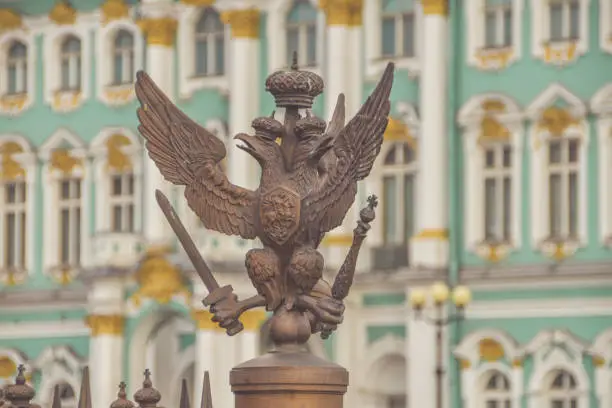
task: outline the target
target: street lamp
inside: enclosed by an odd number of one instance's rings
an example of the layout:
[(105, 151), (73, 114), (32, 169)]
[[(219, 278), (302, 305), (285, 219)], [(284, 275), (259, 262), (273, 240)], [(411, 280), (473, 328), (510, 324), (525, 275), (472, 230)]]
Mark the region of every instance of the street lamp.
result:
[[(436, 408), (442, 408), (442, 383), (444, 375), (443, 360), (442, 349), (443, 351), (442, 331), (443, 327), (451, 323), (464, 319), (464, 309), (471, 300), (471, 292), (466, 286), (457, 286), (452, 290), (444, 283), (438, 282), (433, 284), (429, 291), (435, 308), (433, 317), (428, 316), (423, 313), (423, 309), (427, 302), (428, 295), (426, 291), (418, 289), (412, 290), (410, 298), (411, 305), (417, 319), (421, 319), (430, 324), (434, 325), (436, 332), (436, 367), (435, 371), (436, 379)], [(444, 307), (451, 298), (456, 308), (456, 313), (445, 316)]]

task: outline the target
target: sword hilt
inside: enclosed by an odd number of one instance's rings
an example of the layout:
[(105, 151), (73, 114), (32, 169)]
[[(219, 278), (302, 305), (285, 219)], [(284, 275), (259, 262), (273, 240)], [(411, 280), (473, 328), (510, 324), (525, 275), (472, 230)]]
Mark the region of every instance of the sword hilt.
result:
[[(239, 316), (239, 305), (236, 297), (233, 293), (233, 289), (231, 285), (226, 285), (212, 291), (202, 302), (207, 307), (213, 307), (216, 309), (220, 309), (234, 311), (237, 316)], [(226, 333), (230, 336), (236, 335), (244, 329), (242, 322), (237, 317), (229, 326), (225, 327)]]

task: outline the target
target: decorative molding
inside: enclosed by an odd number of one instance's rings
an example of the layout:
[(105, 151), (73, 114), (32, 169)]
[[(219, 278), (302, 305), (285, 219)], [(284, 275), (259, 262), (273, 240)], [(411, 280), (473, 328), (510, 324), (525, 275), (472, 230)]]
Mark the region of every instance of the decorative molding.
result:
[(360, 26), (362, 23), (363, 0), (319, 0), (319, 8), (324, 11), (326, 18), (326, 22), (328, 26), (345, 26), (349, 27), (354, 26)]
[(174, 46), (175, 36), (178, 25), (178, 23), (175, 19), (168, 17), (163, 17), (161, 18), (152, 18), (142, 19), (137, 22), (138, 25), (145, 35), (148, 46), (154, 45), (168, 47)]
[(230, 42), (230, 28), (226, 26), (224, 41), (225, 52), (224, 53), (226, 69), (224, 75), (199, 77), (195, 75), (195, 28), (198, 20), (205, 11), (205, 8), (200, 9), (190, 6), (186, 6), (180, 9), (178, 29), (177, 35), (179, 43), (187, 44), (177, 49), (179, 61), (179, 76), (178, 85), (180, 97), (184, 99), (191, 97), (195, 91), (202, 89), (211, 88), (219, 90), (222, 95), (229, 95), (229, 84), (228, 69)]
[(553, 318), (558, 317), (563, 318), (593, 316), (609, 316), (612, 305), (612, 301), (608, 298), (603, 298), (599, 298), (532, 300), (528, 301), (524, 300), (480, 301), (471, 303), (469, 308), (465, 311), (467, 319), (498, 319), (521, 318)]
[(612, 389), (610, 385), (612, 381), (612, 329), (608, 329), (597, 336), (588, 352), (593, 356), (595, 369), (595, 393), (599, 399), (599, 403), (601, 407), (611, 406), (612, 402)]
[(229, 10), (221, 13), (221, 18), (222, 22), (229, 25), (231, 29), (231, 34), (232, 38), (246, 38), (255, 39), (259, 38), (260, 18), (261, 11), (255, 8), (249, 8), (251, 9), (235, 10)]
[(609, 0), (599, 0), (599, 30), (599, 43), (602, 49), (608, 53), (612, 53), (612, 18), (609, 16), (612, 16), (612, 2)]
[(424, 14), (429, 15), (437, 15), (446, 16), (448, 13), (448, 0), (421, 0), (422, 5)]
[[(395, 359), (399, 357), (403, 358), (407, 361), (406, 350), (406, 341), (390, 334), (388, 334), (368, 346), (363, 355), (364, 356), (358, 366), (363, 368), (357, 379), (357, 386), (363, 390), (380, 390), (380, 382), (382, 377), (389, 380), (389, 376), (384, 376), (384, 363), (386, 358), (391, 357)], [(402, 381), (401, 384), (387, 384), (387, 387), (396, 388), (401, 390), (405, 390), (406, 382)], [(398, 377), (396, 380), (405, 380)], [(406, 366), (406, 372), (408, 371)]]
[(597, 115), (596, 120), (596, 126), (598, 137), (598, 164), (600, 204), (599, 205), (599, 211), (600, 239), (605, 245), (612, 246), (612, 185), (610, 182), (612, 175), (612, 84), (608, 84), (602, 88), (596, 93), (591, 102), (591, 110)]
[[(26, 78), (26, 92), (13, 95), (8, 94), (9, 85), (7, 75), (0, 76), (0, 115), (16, 115), (21, 113), (31, 107), (34, 101), (36, 89), (36, 77), (37, 55), (35, 38), (32, 32), (22, 29), (18, 30), (13, 30), (5, 34), (0, 37), (0, 70), (7, 73), (8, 67), (8, 57), (9, 47), (16, 41), (20, 42), (26, 46), (27, 53)], [(0, 28), (2, 23), (0, 21)]]
[(77, 337), (89, 336), (90, 331), (83, 321), (79, 320), (65, 320), (61, 321), (46, 322), (8, 323), (0, 323), (0, 339), (6, 340), (13, 339), (15, 340), (27, 338), (54, 338)]
[(531, 47), (533, 56), (542, 60), (547, 63), (555, 65), (566, 65), (574, 61), (588, 51), (589, 43), (589, 17), (590, 13), (589, 6), (590, 0), (579, 0), (580, 12), (579, 10), (580, 20), (578, 24), (580, 32), (578, 40), (568, 40), (556, 42), (551, 41), (550, 36), (550, 13), (549, 2), (543, 1), (531, 1), (531, 16), (532, 14), (531, 27), (532, 34), (531, 41)]
[[(365, 74), (366, 78), (377, 78), (381, 75), (385, 68), (388, 60), (381, 58), (382, 53), (381, 46), (382, 42), (381, 35), (381, 0), (363, 0), (364, 6), (364, 32), (368, 33), (363, 38), (365, 45)], [(418, 1), (413, 2), (415, 20), (414, 37), (414, 57), (394, 59), (396, 69), (404, 69), (408, 71), (409, 75), (416, 76), (420, 73), (421, 67), (419, 59), (422, 54), (423, 34), (423, 24), (424, 14), (423, 9)]]
[(86, 318), (86, 324), (91, 330), (91, 335), (95, 337), (103, 335), (116, 336), (121, 336), (124, 330), (125, 318), (123, 315), (91, 315)]
[[(75, 25), (64, 25), (56, 27), (47, 34), (44, 43), (44, 52), (45, 64), (48, 68), (44, 70), (44, 94), (45, 102), (51, 106), (53, 110), (63, 113), (73, 111), (80, 107), (85, 100), (90, 97), (91, 91), (91, 42), (92, 41), (89, 26), (82, 24)], [(61, 42), (71, 34), (81, 41), (81, 80), (80, 89), (75, 91), (63, 91), (60, 89), (61, 83)]]
[(474, 0), (467, 3), (466, 7), (467, 29), (466, 45), (467, 59), (468, 64), (482, 70), (501, 70), (522, 57), (522, 48), (523, 0), (512, 0), (511, 4), (512, 10), (512, 43), (510, 46), (501, 48), (485, 48), (485, 17), (484, 13), (486, 4), (486, 0)]
[(74, 25), (76, 21), (77, 15), (77, 11), (70, 4), (67, 0), (59, 0), (52, 9), (49, 14), (49, 19), (58, 25)]
[(3, 33), (9, 31), (15, 30), (21, 28), (23, 24), (22, 16), (18, 14), (12, 10), (7, 8), (2, 8), (0, 11), (0, 33)]
[(102, 21), (103, 25), (107, 24), (112, 21), (117, 20), (126, 19), (129, 15), (129, 6), (125, 2), (125, 0), (106, 0), (100, 7), (102, 15)]
[(96, 84), (97, 94), (99, 99), (106, 104), (112, 106), (119, 106), (127, 104), (133, 101), (135, 97), (134, 87), (133, 83), (117, 85), (113, 84), (114, 62), (114, 41), (116, 36), (120, 30), (124, 30), (132, 35), (134, 40), (133, 45), (133, 67), (134, 74), (144, 66), (144, 57), (143, 53), (144, 45), (144, 39), (141, 30), (130, 20), (126, 18), (114, 19), (101, 26), (97, 34), (97, 46), (100, 53), (107, 58), (96, 58), (97, 79)]
[[(483, 329), (471, 333), (464, 337), (461, 342), (452, 353), (457, 357), (470, 362), (470, 366), (477, 367), (483, 362), (494, 362), (500, 360), (504, 357), (507, 361), (511, 361), (522, 356), (517, 341), (510, 335), (504, 331), (496, 329)], [(491, 355), (483, 355), (483, 345), (487, 342), (497, 348), (496, 352), (502, 352), (494, 360)]]
[[(465, 215), (466, 220), (465, 241), (468, 249), (482, 258), (494, 263), (503, 259), (513, 250), (521, 246), (521, 220), (523, 140), (523, 127), (521, 109), (513, 99), (504, 94), (480, 94), (470, 99), (459, 111), (458, 121), (463, 130), (463, 146), (465, 157), (465, 167), (466, 195)], [(511, 217), (512, 218), (510, 243), (485, 242), (484, 207), (484, 186), (482, 175), (485, 163), (485, 152), (483, 145), (492, 143), (509, 144), (512, 150), (511, 188), (512, 192)]]

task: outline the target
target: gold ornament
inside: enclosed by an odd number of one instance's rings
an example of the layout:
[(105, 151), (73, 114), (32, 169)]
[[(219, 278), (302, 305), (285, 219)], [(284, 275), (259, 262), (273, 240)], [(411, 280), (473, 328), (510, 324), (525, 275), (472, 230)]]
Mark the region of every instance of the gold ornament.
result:
[(136, 274), (136, 279), (140, 288), (130, 297), (136, 306), (140, 306), (142, 298), (149, 298), (154, 300), (161, 304), (168, 304), (175, 294), (183, 294), (188, 301), (191, 295), (187, 287), (185, 286), (183, 278), (179, 270), (165, 258), (168, 252), (167, 248), (156, 247), (148, 250), (144, 257)]
[(77, 12), (70, 4), (67, 0), (59, 0), (55, 5), (49, 14), (49, 18), (54, 22), (59, 25), (72, 25), (76, 22)]
[(266, 319), (267, 315), (265, 311), (261, 310), (252, 310), (248, 311), (241, 315), (240, 319), (243, 324), (244, 328), (249, 331), (254, 331), (258, 330)]
[(11, 377), (15, 374), (17, 370), (17, 366), (11, 358), (7, 356), (0, 356), (0, 378), (7, 379)]
[(214, 4), (215, 0), (179, 0), (183, 3), (188, 5), (197, 6), (211, 6)]
[(61, 148), (52, 151), (51, 155), (50, 166), (51, 170), (56, 170), (60, 171), (65, 175), (69, 174), (77, 167), (82, 167), (82, 159), (73, 157), (69, 149)]
[(512, 366), (516, 368), (521, 367), (522, 367), (523, 363), (523, 360), (520, 358), (516, 358), (512, 360)]
[(319, 0), (319, 7), (325, 12), (327, 25), (334, 26), (360, 26), (362, 22), (363, 0)]
[(122, 147), (131, 145), (130, 139), (125, 136), (126, 135), (116, 134), (111, 136), (106, 140), (107, 154), (107, 169), (121, 172), (130, 171), (132, 168), (132, 163), (130, 158), (122, 151)]
[(5, 8), (0, 10), (0, 33), (6, 31), (14, 30), (22, 27), (22, 17), (16, 13), (12, 10)]
[(538, 128), (541, 130), (546, 130), (553, 136), (562, 136), (566, 129), (571, 126), (580, 124), (580, 121), (573, 117), (569, 111), (563, 108), (552, 106), (543, 111), (538, 122)]
[(91, 315), (86, 318), (86, 325), (91, 328), (91, 332), (92, 336), (107, 335), (111, 335), (118, 336), (122, 334), (124, 329), (124, 324), (125, 318), (121, 315)]
[(448, 15), (448, 0), (421, 0), (422, 3), (423, 13), (427, 15)]
[(11, 181), (21, 177), (25, 176), (25, 171), (19, 163), (15, 160), (13, 156), (23, 152), (23, 148), (16, 142), (6, 142), (1, 144), (0, 145), (0, 181)]
[(216, 331), (225, 332), (225, 330), (218, 326), (219, 325), (211, 320), (213, 316), (208, 310), (193, 310), (191, 313), (192, 318), (195, 322), (198, 330), (212, 330)]
[(136, 22), (146, 36), (149, 45), (157, 45), (171, 47), (174, 43), (175, 35), (178, 24), (176, 20), (168, 17), (162, 17), (164, 18), (148, 19), (143, 19)]
[(603, 357), (599, 355), (592, 355), (592, 357), (593, 365), (596, 367), (602, 367), (605, 365), (606, 361), (607, 360)]
[(104, 4), (101, 7), (102, 14), (103, 20), (103, 24), (106, 24), (111, 21), (116, 20), (122, 19), (128, 17), (129, 13), (129, 6), (125, 2), (125, 0), (106, 0)]
[(463, 370), (469, 369), (471, 367), (471, 363), (469, 360), (465, 359), (460, 359), (459, 362), (460, 369)]
[(479, 342), (479, 350), (480, 358), (485, 361), (490, 362), (497, 361), (504, 357), (505, 354), (502, 346), (495, 340), (490, 338), (486, 338)]
[(417, 141), (412, 135), (408, 126), (399, 120), (393, 118), (389, 118), (388, 124), (384, 134), (384, 140), (392, 142), (401, 141), (408, 143), (408, 144), (413, 151), (416, 151), (417, 147)]
[(231, 34), (233, 38), (253, 38), (255, 39), (259, 37), (260, 19), (260, 11), (254, 8), (253, 9), (237, 10), (226, 11), (221, 13), (221, 19), (224, 24), (229, 24), (231, 28)]

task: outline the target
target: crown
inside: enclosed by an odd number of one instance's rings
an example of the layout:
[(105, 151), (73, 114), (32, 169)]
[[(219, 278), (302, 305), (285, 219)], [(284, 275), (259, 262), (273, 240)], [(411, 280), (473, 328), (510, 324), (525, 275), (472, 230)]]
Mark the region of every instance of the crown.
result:
[(119, 386), (118, 398), (112, 403), (110, 407), (113, 408), (133, 408), (134, 404), (130, 401), (127, 398), (126, 390), (126, 386), (125, 382), (121, 382)]
[(284, 126), (279, 122), (272, 117), (261, 117), (253, 120), (251, 125), (255, 130), (255, 135), (274, 140), (282, 136), (284, 130)]
[(11, 402), (15, 403), (15, 405), (19, 405), (20, 402), (29, 402), (35, 395), (35, 390), (30, 386), (26, 384), (25, 372), (25, 368), (22, 364), (18, 368), (18, 374), (15, 380), (15, 384), (8, 385), (5, 389), (5, 398)]
[(161, 400), (161, 395), (159, 391), (153, 387), (151, 379), (150, 380), (151, 373), (147, 368), (144, 373), (145, 379), (143, 383), (143, 387), (134, 394), (134, 400), (138, 403), (140, 407), (155, 407), (157, 403)]
[(325, 131), (327, 125), (325, 121), (315, 116), (308, 116), (298, 120), (294, 128), (296, 135), (301, 138), (319, 135)]
[(275, 98), (275, 102), (278, 107), (288, 107), (311, 108), (315, 97), (322, 93), (324, 88), (324, 83), (322, 78), (317, 74), (307, 71), (302, 71), (298, 69), (297, 60), (297, 52), (293, 53), (293, 63), (290, 71), (278, 71), (270, 75), (266, 80), (266, 91), (270, 92)]

